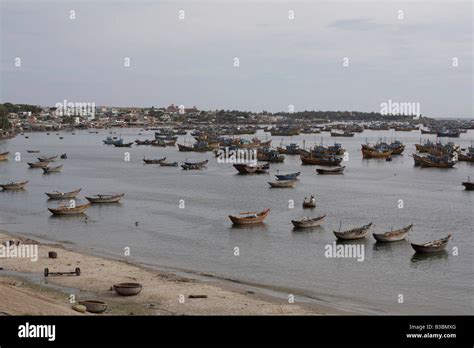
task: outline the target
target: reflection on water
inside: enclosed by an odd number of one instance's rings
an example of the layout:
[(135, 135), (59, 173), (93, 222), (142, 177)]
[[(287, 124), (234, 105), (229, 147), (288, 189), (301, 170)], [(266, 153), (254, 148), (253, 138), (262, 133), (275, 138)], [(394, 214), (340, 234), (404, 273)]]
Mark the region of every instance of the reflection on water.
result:
[(414, 253), (412, 256), (410, 260), (411, 260), (412, 264), (420, 264), (424, 263), (433, 264), (434, 266), (435, 262), (434, 261), (447, 259), (448, 257), (448, 252), (445, 250), (442, 251), (430, 253)]

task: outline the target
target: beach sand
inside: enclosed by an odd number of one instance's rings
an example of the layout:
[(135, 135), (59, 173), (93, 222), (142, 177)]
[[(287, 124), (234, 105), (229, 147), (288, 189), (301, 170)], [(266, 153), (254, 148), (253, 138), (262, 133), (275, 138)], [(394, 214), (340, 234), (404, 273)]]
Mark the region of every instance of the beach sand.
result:
[[(246, 289), (244, 285), (233, 287), (228, 285), (224, 286), (193, 279), (136, 265), (126, 261), (108, 259), (70, 250), (59, 244), (46, 244), (38, 243), (38, 260), (34, 262), (27, 258), (0, 258), (0, 294), (0, 312), (12, 315), (24, 315), (28, 314), (39, 315), (89, 315), (76, 312), (71, 308), (70, 295), (74, 294), (76, 301), (90, 299), (104, 301), (109, 305), (105, 314), (114, 315), (301, 315), (340, 314), (337, 310), (313, 304), (299, 303), (297, 295), (293, 304), (284, 299)], [(123, 282), (137, 282), (143, 284), (143, 290), (139, 295), (124, 297), (118, 295), (112, 290), (111, 285)], [(49, 268), (50, 272), (63, 271), (72, 271), (79, 266), (81, 270), (81, 276), (68, 275), (43, 277), (44, 268)], [(23, 245), (37, 242), (32, 240), (0, 233), (0, 243), (10, 240), (21, 240)], [(49, 250), (57, 252), (57, 258), (53, 259), (48, 257)], [(189, 298), (189, 295), (206, 295), (208, 298)]]

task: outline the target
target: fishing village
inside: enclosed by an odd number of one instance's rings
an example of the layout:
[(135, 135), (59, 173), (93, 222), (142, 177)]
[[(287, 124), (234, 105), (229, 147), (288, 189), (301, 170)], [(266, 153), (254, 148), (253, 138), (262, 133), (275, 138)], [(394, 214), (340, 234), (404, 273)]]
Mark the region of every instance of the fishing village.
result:
[[(316, 112), (260, 114), (232, 111), (203, 111), (170, 105), (164, 108), (96, 108), (93, 115), (58, 117), (55, 109), (28, 105), (2, 104), (0, 112), (3, 127), (0, 143), (1, 194), (4, 200), (15, 199), (30, 200), (34, 187), (42, 179), (41, 192), (35, 199), (46, 202), (45, 211), (35, 213), (35, 219), (55, 218), (54, 223), (62, 223), (60, 219), (77, 226), (93, 225), (98, 217), (90, 218), (91, 214), (113, 213), (114, 208), (124, 218), (127, 214), (121, 208), (134, 193), (125, 185), (117, 185), (115, 191), (91, 189), (77, 181), (68, 168), (75, 161), (76, 153), (64, 144), (73, 138), (87, 137), (88, 150), (120, 158), (127, 164), (127, 172), (132, 178), (140, 173), (150, 178), (161, 175), (171, 176), (182, 182), (221, 172), (238, 180), (238, 185), (255, 184), (239, 206), (232, 205), (225, 215), (210, 217), (216, 221), (227, 219), (232, 234), (273, 233), (265, 226), (281, 213), (269, 203), (277, 203), (292, 215), (283, 223), (279, 220), (279, 226), (291, 234), (331, 234), (334, 247), (348, 250), (366, 240), (378, 250), (392, 243), (411, 251), (411, 261), (449, 255), (449, 240), (457, 240), (455, 228), (428, 238), (425, 232), (431, 224), (394, 217), (399, 223), (387, 225), (384, 215), (365, 213), (366, 221), (358, 224), (340, 215), (335, 218), (331, 213), (340, 202), (326, 196), (317, 189), (321, 185), (332, 185), (333, 190), (359, 171), (360, 165), (375, 165), (367, 171), (395, 170), (401, 159), (412, 167), (418, 177), (435, 173), (448, 181), (450, 172), (461, 166), (466, 173), (473, 174), (474, 151), (473, 140), (474, 120), (443, 120), (402, 116), (385, 117), (375, 113), (330, 113)], [(22, 243), (40, 244), (40, 261), (34, 264), (1, 259), (0, 276), (10, 277), (16, 273), (29, 273), (47, 284), (51, 278), (58, 279), (57, 283), (94, 296), (76, 302), (57, 304), (50, 310), (34, 308), (34, 304), (25, 305), (23, 310), (35, 314), (54, 313), (69, 314), (73, 313), (152, 314), (167, 313), (272, 314), (348, 313), (352, 311), (321, 303), (305, 306), (295, 306), (263, 296), (252, 298), (247, 294), (219, 283), (220, 287), (171, 273), (162, 273), (157, 280), (152, 271), (140, 268), (138, 261), (130, 262), (116, 256), (106, 259), (80, 254), (57, 243), (50, 244), (48, 234), (41, 234), (44, 244), (20, 232), (14, 237), (7, 233), (1, 235), (5, 247)], [(453, 189), (466, 194), (474, 189), (474, 182), (467, 174), (463, 180), (451, 182)], [(143, 222), (132, 216), (127, 229), (141, 228)], [(180, 307), (180, 297), (194, 303), (187, 307)], [(6, 170), (9, 165), (16, 165), (15, 178)], [(55, 184), (59, 179), (69, 182), (68, 186)], [(48, 302), (48, 296), (58, 297), (46, 293), (40, 301)], [(87, 170), (88, 163), (83, 162), (80, 170)], [(21, 147), (10, 146), (13, 141), (21, 143)], [(4, 283), (1, 290), (12, 291)], [(28, 289), (24, 289), (23, 297), (28, 298)], [(209, 224), (209, 216), (200, 223)], [(23, 284), (17, 280), (7, 284)], [(137, 299), (123, 306), (131, 298)], [(237, 190), (230, 199), (240, 194)], [(114, 176), (113, 169), (107, 175)], [(153, 304), (158, 298), (161, 304)]]

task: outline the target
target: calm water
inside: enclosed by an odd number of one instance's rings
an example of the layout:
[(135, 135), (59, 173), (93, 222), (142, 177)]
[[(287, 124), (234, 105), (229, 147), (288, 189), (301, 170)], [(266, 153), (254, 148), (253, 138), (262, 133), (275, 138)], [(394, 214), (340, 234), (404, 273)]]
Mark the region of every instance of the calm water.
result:
[[(199, 271), (249, 282), (268, 285), (293, 293), (300, 293), (362, 312), (399, 313), (472, 314), (474, 301), (473, 260), (473, 211), (474, 193), (464, 191), (461, 184), (469, 175), (474, 178), (474, 165), (462, 161), (449, 170), (415, 168), (410, 155), (420, 138), (420, 132), (367, 131), (352, 138), (335, 138), (350, 152), (344, 176), (317, 176), (314, 166), (302, 166), (298, 156), (287, 156), (284, 164), (271, 164), (271, 175), (239, 176), (231, 164), (218, 164), (211, 153), (204, 154), (180, 153), (177, 149), (138, 146), (127, 149), (103, 145), (102, 140), (110, 133), (107, 129), (95, 134), (80, 130), (74, 135), (62, 131), (63, 141), (54, 133), (33, 133), (0, 142), (0, 151), (21, 152), (21, 161), (0, 163), (0, 182), (25, 179), (31, 181), (24, 192), (0, 192), (0, 229), (55, 241), (70, 242), (95, 252), (122, 257), (124, 247), (131, 247), (131, 259), (148, 264), (176, 269)], [(423, 242), (454, 234), (445, 254), (416, 258), (408, 241), (385, 245), (375, 244), (372, 236), (361, 242), (365, 247), (365, 260), (324, 258), (324, 247), (336, 240), (332, 229), (338, 229), (342, 220), (344, 229), (374, 222), (374, 231), (380, 232), (414, 223), (409, 239), (415, 242)], [(52, 218), (46, 208), (54, 204), (47, 201), (44, 193), (54, 190), (67, 191), (82, 187), (81, 195), (109, 192), (126, 192), (123, 204), (91, 207), (87, 212), (90, 221), (86, 224), (83, 217)], [(360, 144), (368, 140), (374, 143), (380, 136), (391, 140), (394, 136), (408, 145), (403, 156), (394, 157), (392, 162), (361, 159)], [(38, 155), (26, 153), (26, 149), (41, 149), (41, 155), (69, 154), (61, 174), (43, 175), (41, 169), (28, 169), (27, 162), (33, 162)], [(249, 228), (233, 228), (227, 216), (241, 211), (260, 210), (267, 207), (273, 210), (263, 226)], [(179, 168), (142, 164), (143, 155), (149, 158), (167, 157), (170, 161), (211, 159), (208, 168), (201, 171), (183, 171)], [(290, 219), (320, 213), (327, 214), (324, 226), (308, 232), (293, 231)], [(293, 189), (270, 189), (267, 183), (279, 169), (281, 173), (302, 171), (298, 186)], [(332, 144), (334, 139), (324, 135), (301, 135), (290, 140), (309, 146), (324, 139), (325, 144)], [(139, 129), (114, 130), (126, 140), (153, 138), (152, 130), (138, 137)], [(301, 208), (303, 198), (315, 193), (318, 206), (313, 212)], [(454, 141), (467, 148), (474, 138), (474, 131), (470, 131)], [(273, 137), (273, 146), (279, 145), (282, 137)], [(398, 294), (403, 294), (404, 304), (397, 304)], [(289, 199), (295, 200), (295, 208), (288, 209)], [(452, 247), (459, 247), (459, 256), (453, 256)], [(123, 160), (127, 150), (131, 156), (130, 163)], [(258, 136), (264, 140), (269, 133), (259, 131)], [(185, 200), (185, 209), (179, 209), (179, 200)], [(241, 256), (234, 256), (234, 247), (239, 247)], [(401, 210), (397, 207), (401, 198), (404, 206)], [(424, 139), (434, 139), (433, 135), (423, 135)]]

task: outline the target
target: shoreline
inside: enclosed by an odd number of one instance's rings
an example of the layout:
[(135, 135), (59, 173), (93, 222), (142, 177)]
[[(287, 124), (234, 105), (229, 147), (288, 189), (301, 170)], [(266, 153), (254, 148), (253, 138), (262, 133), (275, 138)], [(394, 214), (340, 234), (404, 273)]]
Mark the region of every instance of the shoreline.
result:
[[(17, 234), (0, 230), (0, 244), (11, 239), (24, 241), (23, 244), (38, 243), (38, 260), (34, 262), (27, 258), (1, 258), (0, 283), (0, 292), (6, 296), (0, 297), (0, 312), (9, 315), (69, 315), (82, 314), (73, 310), (68, 298), (72, 293), (78, 300), (92, 299), (106, 302), (109, 306), (104, 315), (290, 315), (309, 315), (354, 314), (318, 300), (307, 298), (294, 293), (295, 298), (293, 304), (283, 297), (284, 293), (269, 287), (250, 284), (232, 279), (223, 279), (200, 272), (192, 273), (188, 276), (179, 274), (184, 272), (159, 270), (132, 261), (115, 259), (111, 257), (92, 255), (77, 247), (66, 246), (60, 243), (39, 241)], [(138, 282), (143, 284), (143, 290), (138, 296), (122, 297), (111, 291), (112, 285), (121, 282)], [(77, 267), (81, 268), (81, 276), (52, 276), (45, 278), (42, 271), (47, 267), (51, 271), (70, 271)], [(48, 251), (55, 251), (58, 255), (57, 259), (48, 259)], [(190, 295), (206, 295), (206, 298), (189, 298)]]

